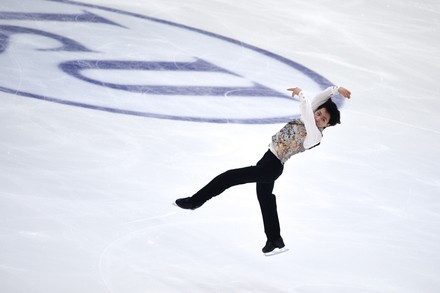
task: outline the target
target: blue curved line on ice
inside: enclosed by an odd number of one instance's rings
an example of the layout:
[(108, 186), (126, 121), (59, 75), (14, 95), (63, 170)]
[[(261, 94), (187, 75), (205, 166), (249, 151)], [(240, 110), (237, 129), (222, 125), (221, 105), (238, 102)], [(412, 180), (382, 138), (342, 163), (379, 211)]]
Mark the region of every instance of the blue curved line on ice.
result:
[[(8, 93), (42, 100), (61, 104), (114, 113), (153, 118), (197, 122), (222, 123), (253, 124), (263, 124), (282, 123), (298, 117), (300, 114), (293, 116), (244, 119), (211, 118), (193, 117), (184, 117), (175, 115), (171, 115), (134, 111), (101, 106), (92, 105), (78, 102), (70, 101), (49, 97), (27, 92), (12, 89), (4, 87), (0, 87), (0, 91)], [(235, 44), (254, 51), (274, 59), (296, 69), (309, 77), (313, 80), (323, 89), (333, 84), (324, 77), (304, 66), (288, 59), (265, 50), (236, 40), (234, 39), (196, 28), (180, 24), (165, 20), (124, 11), (117, 9), (90, 4), (66, 0), (46, 0), (49, 1), (63, 3), (92, 8), (135, 17), (177, 27), (189, 30)], [(334, 101), (340, 107), (343, 103), (343, 99), (335, 96)]]

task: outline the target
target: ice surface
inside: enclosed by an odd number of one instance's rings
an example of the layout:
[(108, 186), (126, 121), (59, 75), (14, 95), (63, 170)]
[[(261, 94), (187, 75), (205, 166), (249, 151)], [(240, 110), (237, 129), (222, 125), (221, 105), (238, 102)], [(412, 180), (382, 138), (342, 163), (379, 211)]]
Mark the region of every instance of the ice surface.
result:
[[(85, 2), (168, 20), (232, 38), (282, 56), (312, 69), (335, 83), (351, 89), (353, 98), (342, 107), (342, 125), (326, 130), (322, 145), (289, 160), (275, 187), (283, 236), (289, 252), (268, 258), (260, 252), (266, 240), (253, 185), (240, 186), (229, 190), (196, 211), (181, 210), (171, 205), (176, 198), (191, 195), (216, 175), (226, 169), (254, 164), (265, 152), (270, 138), (283, 124), (246, 125), (186, 122), (122, 115), (48, 102), (0, 91), (0, 291), (5, 293), (42, 292), (284, 292), (307, 293), (440, 293), (440, 188), (439, 167), (440, 133), (436, 113), (440, 103), (437, 80), (440, 72), (440, 4), (436, 1), (247, 1), (119, 1), (89, 0)], [(2, 78), (29, 89), (37, 88), (49, 93), (62, 93), (69, 85), (52, 71), (46, 83), (27, 84), (24, 64), (33, 63), (37, 69), (42, 60), (3, 53), (0, 58), (9, 58), (15, 66), (1, 69)], [(16, 50), (39, 47), (38, 38), (16, 36)], [(113, 53), (130, 59), (129, 35), (125, 35), (123, 44), (114, 39), (115, 46), (127, 47)], [(77, 90), (85, 96), (106, 96), (106, 89), (96, 90), (85, 85)], [(2, 1), (0, 11), (27, 10), (17, 1)], [(165, 105), (192, 112), (190, 105), (177, 105), (174, 101)], [(292, 79), (288, 84), (280, 83), (281, 91), (290, 86), (305, 86)], [(166, 37), (164, 41), (179, 51), (179, 45)], [(58, 44), (47, 41), (46, 45), (53, 48)], [(58, 52), (60, 60), (67, 53)], [(277, 71), (270, 75), (276, 80)]]

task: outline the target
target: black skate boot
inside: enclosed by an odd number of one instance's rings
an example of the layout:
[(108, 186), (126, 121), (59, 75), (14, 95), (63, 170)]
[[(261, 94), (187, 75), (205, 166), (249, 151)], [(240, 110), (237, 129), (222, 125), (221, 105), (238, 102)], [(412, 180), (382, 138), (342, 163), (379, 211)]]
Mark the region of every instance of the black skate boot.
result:
[(276, 248), (283, 249), (285, 245), (282, 238), (281, 237), (273, 241), (271, 240), (267, 240), (266, 245), (263, 247), (262, 252), (266, 254), (270, 253)]
[(189, 209), (194, 210), (203, 205), (195, 202), (194, 201), (191, 197), (186, 197), (188, 198), (181, 198), (176, 200), (175, 203), (177, 206), (183, 209)]

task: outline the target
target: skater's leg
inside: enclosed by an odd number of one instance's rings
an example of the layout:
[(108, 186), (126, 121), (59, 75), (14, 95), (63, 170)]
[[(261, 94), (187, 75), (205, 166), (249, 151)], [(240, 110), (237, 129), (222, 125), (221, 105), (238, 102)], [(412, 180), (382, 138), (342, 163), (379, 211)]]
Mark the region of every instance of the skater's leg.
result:
[(194, 203), (199, 206), (211, 198), (220, 194), (227, 189), (233, 186), (254, 182), (273, 182), (282, 174), (283, 166), (279, 160), (269, 151), (268, 151), (258, 163), (254, 166), (247, 167), (229, 170), (221, 174), (216, 177), (204, 187), (195, 194), (191, 198)]
[(274, 241), (280, 238), (280, 227), (278, 215), (277, 211), (276, 196), (272, 193), (274, 185), (274, 182), (270, 182), (268, 183), (257, 183), (257, 195), (261, 210), (262, 214), (265, 232), (268, 240)]
[(176, 200), (176, 204), (180, 207), (186, 209), (195, 209), (203, 205), (209, 199), (220, 194), (227, 189), (233, 186), (253, 182), (273, 182), (282, 174), (283, 166), (281, 163), (271, 151), (267, 151), (257, 165), (243, 168), (229, 170), (217, 176), (210, 182), (191, 197), (183, 198)]
[(263, 179), (265, 176), (265, 172), (264, 167), (260, 166), (251, 166), (242, 168), (229, 170), (217, 176), (205, 186), (192, 196), (193, 200), (198, 203), (203, 203), (215, 196), (219, 195), (227, 189), (233, 186), (254, 182)]
[(272, 193), (274, 185), (274, 181), (269, 183), (257, 183), (257, 195), (259, 202), (263, 218), (265, 232), (267, 237), (267, 241), (265, 245), (262, 250), (265, 253), (269, 253), (277, 248), (281, 249), (285, 246), (284, 242), (280, 234), (280, 227), (278, 215), (277, 211), (276, 198), (274, 194)]
[(248, 167), (229, 170), (217, 176), (201, 189), (191, 197), (177, 199), (175, 204), (180, 207), (186, 209), (195, 209), (203, 205), (207, 201), (213, 197), (218, 195), (227, 189), (233, 186), (252, 182), (256, 182), (260, 178), (262, 178), (264, 169), (260, 166), (252, 166)]

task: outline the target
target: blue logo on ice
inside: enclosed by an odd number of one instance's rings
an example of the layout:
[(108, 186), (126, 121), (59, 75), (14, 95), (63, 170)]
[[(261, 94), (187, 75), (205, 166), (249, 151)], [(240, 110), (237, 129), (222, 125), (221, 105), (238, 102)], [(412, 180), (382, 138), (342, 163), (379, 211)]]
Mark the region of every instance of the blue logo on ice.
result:
[(285, 87), (299, 85), (316, 92), (331, 84), (325, 78), (296, 63), (269, 52), (229, 38), (168, 21), (105, 7), (64, 0), (4, 0), (0, 6), (7, 7), (7, 12), (0, 8), (0, 67), (0, 90), (9, 93), (69, 105), (110, 112), (155, 118), (202, 122), (229, 123), (272, 123), (283, 122), (298, 115), (296, 102), (290, 99)]

